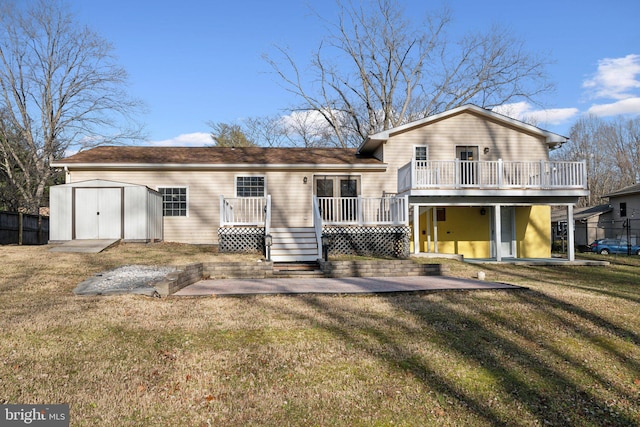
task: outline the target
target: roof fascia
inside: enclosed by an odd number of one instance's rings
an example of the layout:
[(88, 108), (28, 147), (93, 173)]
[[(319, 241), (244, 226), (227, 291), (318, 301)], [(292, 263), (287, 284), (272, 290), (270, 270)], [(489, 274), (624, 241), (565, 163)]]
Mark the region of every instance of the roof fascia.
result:
[(335, 169), (344, 169), (351, 170), (355, 169), (372, 170), (387, 170), (387, 164), (297, 164), (191, 164), (169, 163), (76, 163), (52, 162), (50, 167), (65, 167), (69, 169), (99, 169), (142, 170), (156, 169), (179, 170), (189, 169), (190, 170), (254, 170), (258, 169), (279, 170), (285, 169), (292, 170), (312, 170)]
[(427, 124), (436, 121), (468, 111), (484, 116), (520, 129), (524, 131), (545, 137), (546, 143), (550, 148), (560, 145), (568, 141), (568, 138), (552, 132), (541, 129), (537, 127), (481, 107), (473, 104), (468, 104), (412, 122), (384, 131), (371, 135), (362, 143), (358, 149), (358, 153), (362, 152), (364, 148), (373, 148), (382, 143), (387, 141), (391, 135), (416, 127), (419, 127)]

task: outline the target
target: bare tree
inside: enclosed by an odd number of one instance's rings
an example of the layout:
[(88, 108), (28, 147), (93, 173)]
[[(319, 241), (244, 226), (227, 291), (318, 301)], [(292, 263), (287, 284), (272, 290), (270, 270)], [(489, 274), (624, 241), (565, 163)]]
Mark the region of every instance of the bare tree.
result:
[(37, 213), (48, 182), (54, 172), (49, 166), (50, 162), (70, 149), (79, 150), (96, 145), (140, 138), (142, 129), (133, 121), (133, 114), (141, 109), (141, 104), (129, 98), (125, 90), (127, 75), (123, 69), (116, 65), (111, 45), (90, 30), (75, 23), (73, 17), (56, 1), (41, 0), (18, 6), (8, 0), (0, 0), (0, 108), (2, 115), (0, 122), (0, 167), (16, 189), (29, 212)]
[(590, 196), (580, 201), (579, 206), (594, 206), (605, 202), (605, 196), (623, 187), (636, 183), (640, 177), (640, 118), (626, 119), (622, 117), (606, 120), (593, 115), (582, 116), (570, 129), (570, 141), (560, 149), (553, 152), (552, 156), (556, 159), (575, 161), (586, 161), (587, 167), (588, 185)]
[(369, 135), (401, 124), (468, 103), (473, 103), (488, 108), (517, 100), (532, 100), (538, 95), (551, 89), (545, 74), (546, 59), (527, 53), (522, 42), (511, 36), (507, 30), (493, 26), (487, 33), (469, 34), (457, 43), (449, 41), (446, 30), (452, 20), (447, 9), (428, 15), (425, 23), (414, 25), (396, 0), (371, 0), (358, 3), (338, 0), (339, 12), (337, 22), (327, 22), (329, 33), (315, 53), (308, 68), (301, 67), (287, 49), (277, 47), (278, 60), (270, 56), (264, 57), (284, 83), (285, 88), (301, 98), (302, 103), (296, 110), (315, 111), (323, 117), (332, 131), (335, 144), (344, 147), (357, 145)]
[(283, 122), (283, 118), (278, 115), (269, 116), (251, 117), (243, 120), (242, 125), (243, 131), (249, 140), (254, 141), (257, 145), (269, 147), (279, 147), (292, 145)]

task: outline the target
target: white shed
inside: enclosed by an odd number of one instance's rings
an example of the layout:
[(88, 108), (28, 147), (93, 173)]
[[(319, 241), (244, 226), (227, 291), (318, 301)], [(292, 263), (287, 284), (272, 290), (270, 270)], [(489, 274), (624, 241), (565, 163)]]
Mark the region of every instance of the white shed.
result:
[(78, 239), (121, 239), (125, 241), (144, 242), (163, 240), (163, 226), (162, 195), (146, 186), (103, 180), (90, 180), (54, 186), (50, 187), (50, 241), (54, 242)]

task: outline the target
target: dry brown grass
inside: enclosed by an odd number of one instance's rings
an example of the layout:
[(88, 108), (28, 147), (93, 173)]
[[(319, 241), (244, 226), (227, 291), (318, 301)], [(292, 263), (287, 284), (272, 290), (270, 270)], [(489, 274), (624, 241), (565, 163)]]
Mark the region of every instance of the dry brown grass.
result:
[[(488, 279), (524, 285), (528, 291), (449, 292), (379, 296), (281, 296), (230, 298), (150, 298), (139, 296), (74, 297), (71, 290), (90, 275), (125, 264), (177, 265), (223, 258), (206, 248), (167, 244), (122, 245), (97, 255), (49, 253), (46, 247), (1, 246), (0, 289), (0, 400), (11, 403), (70, 403), (72, 425), (138, 426), (277, 425), (634, 425), (640, 423), (640, 293), (638, 289), (640, 260), (622, 257), (611, 267), (548, 267), (484, 266)], [(472, 277), (479, 267), (444, 260), (453, 275)]]

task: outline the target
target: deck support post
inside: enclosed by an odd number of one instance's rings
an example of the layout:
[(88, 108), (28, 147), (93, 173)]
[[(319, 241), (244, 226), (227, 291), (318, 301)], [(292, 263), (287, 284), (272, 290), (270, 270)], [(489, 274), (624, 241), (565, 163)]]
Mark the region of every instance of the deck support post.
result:
[(575, 235), (574, 228), (575, 230), (574, 213), (574, 208), (573, 204), (568, 204), (567, 207), (567, 252), (569, 261), (575, 261)]
[(413, 228), (414, 254), (419, 254), (420, 250), (419, 234), (420, 230), (420, 224), (419, 220), (420, 206), (415, 204), (413, 207)]
[(502, 228), (501, 221), (501, 207), (499, 204), (494, 207), (495, 241), (494, 245), (495, 247), (496, 261), (501, 263), (502, 259), (502, 239), (501, 232)]

